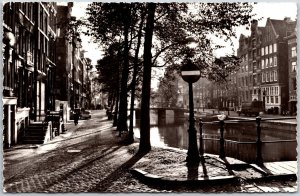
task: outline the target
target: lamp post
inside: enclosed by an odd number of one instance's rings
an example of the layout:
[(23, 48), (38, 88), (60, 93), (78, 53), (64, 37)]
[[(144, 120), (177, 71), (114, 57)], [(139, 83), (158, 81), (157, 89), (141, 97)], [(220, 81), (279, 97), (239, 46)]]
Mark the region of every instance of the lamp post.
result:
[(200, 158), (197, 143), (197, 136), (195, 126), (194, 112), (193, 95), (193, 88), (192, 84), (199, 80), (200, 76), (200, 71), (198, 67), (189, 60), (188, 61), (188, 62), (182, 66), (181, 71), (181, 75), (183, 79), (183, 80), (187, 82), (189, 86), (189, 124), (188, 135), (189, 133), (188, 140), (188, 149), (186, 161), (188, 166), (193, 165), (199, 164)]

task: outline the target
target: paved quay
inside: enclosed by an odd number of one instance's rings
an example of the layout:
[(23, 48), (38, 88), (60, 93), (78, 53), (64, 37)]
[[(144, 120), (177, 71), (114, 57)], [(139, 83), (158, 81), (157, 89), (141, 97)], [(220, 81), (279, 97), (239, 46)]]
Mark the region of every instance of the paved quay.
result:
[(81, 121), (77, 127), (70, 123), (66, 125), (67, 132), (58, 136), (47, 144), (38, 146), (20, 145), (4, 151), (4, 169), (3, 173), (4, 179), (3, 187), (5, 192), (33, 192), (62, 193), (71, 192), (75, 193), (82, 192), (120, 192), (124, 193), (135, 192), (228, 192), (296, 192), (298, 187), (296, 178), (297, 168), (297, 162), (286, 162), (266, 163), (262, 166), (247, 163), (231, 158), (220, 159), (217, 155), (209, 154), (204, 154), (205, 162), (201, 162), (198, 167), (188, 168), (185, 164), (186, 151), (172, 148), (163, 148), (153, 147), (149, 153), (144, 155), (136, 154), (138, 147), (138, 139), (133, 145), (125, 145), (121, 142), (123, 138), (117, 137), (118, 134), (112, 126), (112, 122), (108, 121), (104, 111), (92, 111), (92, 119)]
[[(227, 186), (229, 185), (238, 186), (245, 192), (250, 186), (249, 185), (257, 183), (276, 181), (295, 181), (297, 172), (297, 161), (273, 162), (265, 163), (262, 165), (252, 164), (248, 164), (242, 161), (228, 157), (220, 159), (218, 155), (208, 154), (204, 154), (203, 159), (197, 167), (187, 167), (185, 161), (187, 151), (170, 148), (164, 148), (162, 149), (156, 149), (143, 157), (135, 164), (131, 170), (133, 174), (146, 183), (157, 185), (161, 184), (172, 187), (191, 187), (195, 188), (220, 185)], [(255, 190), (258, 192), (275, 192), (279, 188), (273, 187), (275, 189), (262, 189), (262, 187)], [(292, 192), (296, 190), (295, 187), (287, 187), (287, 190)]]

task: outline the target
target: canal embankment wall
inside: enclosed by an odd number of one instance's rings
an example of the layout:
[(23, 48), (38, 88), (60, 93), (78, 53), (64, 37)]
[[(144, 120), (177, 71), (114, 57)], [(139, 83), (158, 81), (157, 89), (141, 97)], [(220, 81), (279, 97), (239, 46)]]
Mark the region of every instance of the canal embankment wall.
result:
[[(271, 116), (270, 116), (261, 116), (261, 122), (260, 124), (262, 128), (267, 128), (277, 130), (291, 131), (295, 131), (296, 133), (297, 123), (297, 119), (294, 117)], [(157, 108), (151, 112), (151, 116), (156, 115), (156, 119), (157, 118), (161, 120), (168, 118), (174, 118), (174, 121), (179, 120), (181, 120), (185, 118), (187, 119), (189, 114), (186, 110), (180, 109), (176, 109), (168, 108), (170, 109), (161, 108)], [(225, 124), (227, 120), (228, 121), (233, 121), (238, 124), (240, 120), (241, 124), (246, 121), (253, 121), (253, 126), (255, 126), (256, 120), (255, 122), (256, 117), (249, 117), (239, 116), (234, 114), (226, 117)], [(195, 112), (195, 117), (197, 120), (201, 118), (204, 122), (211, 121), (218, 121), (217, 114), (203, 113), (199, 113)], [(135, 111), (135, 115), (136, 119), (140, 119), (140, 111), (141, 110), (137, 109)]]
[[(286, 118), (282, 118), (278, 119), (274, 118), (266, 118), (262, 117), (261, 124), (260, 124), (262, 128), (266, 128), (278, 130), (278, 129), (283, 130), (292, 131), (296, 131), (297, 125), (296, 119)], [(234, 120), (255, 120), (255, 118), (236, 117), (229, 117), (229, 119)]]

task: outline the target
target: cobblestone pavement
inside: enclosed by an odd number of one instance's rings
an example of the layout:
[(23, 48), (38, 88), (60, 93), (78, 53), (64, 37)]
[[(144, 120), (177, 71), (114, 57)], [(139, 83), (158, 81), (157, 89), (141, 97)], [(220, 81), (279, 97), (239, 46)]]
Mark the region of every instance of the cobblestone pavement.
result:
[(36, 149), (28, 149), (32, 153), (26, 157), (16, 158), (12, 158), (14, 151), (4, 153), (4, 183), (3, 187), (5, 192), (47, 192), (51, 193), (60, 192), (124, 192), (122, 193), (131, 192), (282, 192), (293, 192), (297, 190), (297, 185), (295, 180), (249, 183), (241, 181), (235, 184), (233, 184), (199, 187), (169, 187), (162, 184), (156, 185), (151, 185), (143, 182), (133, 177), (129, 170), (142, 157), (135, 155), (135, 150), (138, 144), (131, 145), (127, 146), (119, 142), (121, 138), (117, 137), (118, 133), (114, 130), (110, 121), (107, 121), (103, 111), (93, 111), (92, 119), (86, 121), (82, 121), (80, 126), (78, 127), (67, 137), (62, 140), (57, 139), (48, 145), (44, 145)]

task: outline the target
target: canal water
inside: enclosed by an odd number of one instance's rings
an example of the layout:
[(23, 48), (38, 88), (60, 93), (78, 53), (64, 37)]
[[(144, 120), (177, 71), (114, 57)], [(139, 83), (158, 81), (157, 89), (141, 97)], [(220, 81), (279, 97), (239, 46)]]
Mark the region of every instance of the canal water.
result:
[[(235, 124), (225, 123), (225, 129), (224, 133), (225, 145), (225, 155), (228, 157), (232, 157), (247, 162), (254, 162), (256, 157), (256, 145), (257, 135), (255, 122)], [(183, 149), (188, 149), (188, 127), (189, 125), (187, 117), (175, 119), (173, 116), (160, 119), (159, 120), (154, 112), (150, 116), (150, 126), (151, 124), (150, 135), (151, 145), (160, 147), (165, 146)], [(275, 129), (261, 128), (262, 152), (263, 162), (280, 161), (289, 161), (296, 160), (297, 153), (296, 150), (297, 146), (296, 137), (296, 130), (294, 131)], [(204, 122), (203, 129), (204, 153), (219, 154), (220, 145), (219, 144), (220, 135), (219, 124), (208, 124)], [(138, 118), (135, 122), (134, 134), (136, 138), (140, 138), (140, 122)], [(199, 142), (200, 135), (198, 122), (196, 122), (197, 138), (199, 147), (200, 140)]]

